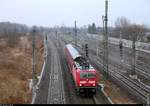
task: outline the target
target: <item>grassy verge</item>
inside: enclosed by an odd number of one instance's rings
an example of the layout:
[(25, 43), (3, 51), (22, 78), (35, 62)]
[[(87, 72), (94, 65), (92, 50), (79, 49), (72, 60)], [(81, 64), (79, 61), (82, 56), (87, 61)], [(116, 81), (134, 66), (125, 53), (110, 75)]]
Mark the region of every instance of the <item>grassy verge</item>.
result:
[[(0, 46), (0, 87), (0, 103), (5, 104), (5, 103), (16, 104), (20, 103), (22, 104), (27, 103), (31, 103), (31, 91), (29, 91), (29, 88), (28, 79), (31, 79), (32, 71), (32, 45), (31, 38), (28, 36), (24, 36), (26, 37), (20, 37), (18, 40), (18, 44), (14, 47), (9, 47), (6, 41), (6, 39), (1, 39)], [(43, 51), (44, 53), (43, 45), (43, 41), (38, 36), (36, 39), (36, 71), (38, 76), (40, 74), (43, 63)]]

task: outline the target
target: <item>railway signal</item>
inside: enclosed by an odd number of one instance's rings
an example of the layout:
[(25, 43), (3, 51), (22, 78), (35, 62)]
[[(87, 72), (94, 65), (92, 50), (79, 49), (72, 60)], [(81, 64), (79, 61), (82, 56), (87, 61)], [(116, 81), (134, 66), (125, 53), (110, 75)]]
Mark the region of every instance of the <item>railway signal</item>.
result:
[(88, 59), (88, 44), (85, 44), (85, 55)]
[(120, 56), (121, 60), (120, 58), (121, 62), (125, 61), (123, 59), (123, 48), (122, 35), (120, 31), (120, 37), (119, 46), (120, 52)]
[(47, 42), (47, 33), (45, 34), (46, 40)]
[(123, 45), (121, 40), (119, 43), (120, 52), (120, 56), (122, 59), (123, 52), (122, 54), (123, 49)]

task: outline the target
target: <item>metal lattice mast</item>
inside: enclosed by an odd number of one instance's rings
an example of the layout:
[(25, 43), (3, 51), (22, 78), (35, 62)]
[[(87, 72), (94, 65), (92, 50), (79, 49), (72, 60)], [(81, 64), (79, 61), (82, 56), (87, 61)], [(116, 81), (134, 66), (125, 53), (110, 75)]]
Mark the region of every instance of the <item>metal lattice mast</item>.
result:
[(104, 22), (105, 16), (102, 16), (103, 29), (102, 30), (103, 34), (102, 32), (103, 36), (102, 40), (103, 39), (102, 41), (102, 46), (103, 44), (102, 48), (103, 58), (102, 56), (103, 68), (103, 76), (105, 76), (104, 73), (105, 69), (104, 71), (105, 67), (105, 50), (104, 52), (105, 48), (104, 43), (105, 38), (104, 33), (105, 29), (104, 26)]
[(136, 57), (136, 47), (135, 49), (136, 36), (134, 33), (132, 36), (133, 39), (132, 44), (132, 58), (131, 56), (132, 59), (131, 63), (132, 61), (131, 65), (132, 63), (131, 75), (135, 75), (135, 71)]
[(103, 53), (104, 58), (103, 59), (103, 74), (106, 80), (107, 78), (108, 80), (108, 26), (107, 28), (108, 22), (107, 24), (108, 20), (108, 0), (106, 0), (105, 3), (105, 16), (102, 18), (104, 18), (103, 22), (104, 20), (104, 31), (103, 44), (104, 44)]
[(32, 32), (32, 78), (33, 82), (32, 91), (32, 96), (34, 95), (35, 89), (36, 79), (36, 75), (35, 68), (36, 62), (35, 58), (36, 60), (35, 55), (35, 36), (36, 28), (34, 25)]

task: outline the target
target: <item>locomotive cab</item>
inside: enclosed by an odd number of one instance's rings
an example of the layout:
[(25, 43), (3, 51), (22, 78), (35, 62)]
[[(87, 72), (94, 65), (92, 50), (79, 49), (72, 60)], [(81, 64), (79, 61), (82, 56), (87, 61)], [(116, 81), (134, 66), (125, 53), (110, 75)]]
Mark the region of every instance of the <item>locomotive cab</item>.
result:
[(95, 95), (96, 93), (96, 88), (97, 84), (96, 79), (96, 70), (92, 67), (87, 58), (84, 57), (80, 55), (78, 51), (72, 46), (74, 45), (68, 44), (66, 46), (66, 53), (67, 59), (69, 66), (68, 64), (70, 71), (70, 73), (73, 79), (74, 85), (75, 83), (75, 88), (77, 92), (77, 94), (86, 95)]
[(96, 72), (95, 70), (89, 63), (85, 58), (81, 57), (78, 58), (74, 61), (76, 61), (75, 63), (78, 70), (77, 73), (78, 79), (77, 77), (78, 81), (77, 81), (78, 83), (78, 90), (79, 94), (90, 95), (96, 94)]
[(80, 73), (80, 76), (79, 81), (80, 79), (79, 83), (79, 87), (80, 89), (79, 90), (80, 94), (83, 94), (81, 93), (89, 95), (92, 94), (92, 95), (96, 93), (96, 74), (95, 70), (91, 70), (87, 71), (88, 70), (82, 70), (84, 71), (80, 71), (79, 75)]

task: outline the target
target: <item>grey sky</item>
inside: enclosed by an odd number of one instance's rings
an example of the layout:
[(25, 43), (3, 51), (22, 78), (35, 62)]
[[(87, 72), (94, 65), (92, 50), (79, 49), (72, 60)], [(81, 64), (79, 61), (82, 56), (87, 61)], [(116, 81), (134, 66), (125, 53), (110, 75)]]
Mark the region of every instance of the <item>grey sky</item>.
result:
[[(105, 0), (0, 0), (0, 22), (8, 21), (26, 24), (30, 26), (34, 25), (43, 26), (52, 26), (61, 25), (72, 26), (74, 25), (74, 21), (77, 20), (77, 25), (80, 26), (87, 25), (93, 22), (95, 22), (99, 27), (102, 23), (101, 18), (105, 11)], [(150, 0), (109, 0), (109, 25), (114, 25), (115, 20), (120, 16), (124, 16), (131, 20), (131, 22), (142, 24), (146, 24), (146, 25), (150, 26), (150, 16), (149, 12), (150, 8)]]

